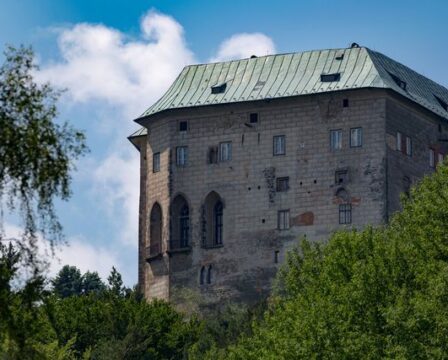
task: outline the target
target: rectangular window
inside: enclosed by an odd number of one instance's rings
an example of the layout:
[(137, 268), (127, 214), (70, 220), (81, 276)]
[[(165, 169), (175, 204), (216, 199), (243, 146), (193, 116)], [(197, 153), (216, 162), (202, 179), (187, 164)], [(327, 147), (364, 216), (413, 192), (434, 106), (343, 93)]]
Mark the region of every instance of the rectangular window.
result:
[(160, 170), (160, 153), (158, 152), (153, 154), (153, 172), (159, 172)]
[(331, 150), (338, 150), (342, 149), (342, 130), (338, 129), (339, 130), (331, 130), (330, 133), (330, 144)]
[(276, 156), (281, 155), (285, 155), (285, 136), (283, 135), (273, 136), (273, 155)]
[(352, 220), (352, 211), (351, 204), (340, 204), (339, 207), (339, 224), (351, 224)]
[(176, 148), (176, 162), (177, 166), (185, 166), (187, 165), (188, 157), (188, 147), (186, 146), (181, 146)]
[(230, 161), (232, 158), (232, 143), (230, 142), (222, 142), (224, 143), (220, 143), (219, 150), (219, 161), (222, 162)]
[(435, 167), (435, 153), (434, 149), (429, 149), (429, 166), (433, 168)]
[(407, 156), (412, 156), (412, 139), (410, 137), (406, 137), (406, 142), (405, 146), (406, 146), (405, 152)]
[(350, 147), (361, 147), (362, 145), (362, 128), (354, 128), (350, 129)]
[(186, 121), (180, 121), (179, 124), (179, 132), (187, 132), (188, 128), (188, 122)]
[(276, 191), (279, 192), (284, 192), (288, 190), (289, 188), (289, 177), (282, 177), (276, 179)]
[(255, 124), (258, 123), (258, 113), (250, 113), (249, 118), (251, 124)]
[(342, 185), (340, 184), (345, 184), (349, 182), (348, 170), (346, 169), (340, 169), (335, 171), (335, 184)]
[(289, 209), (287, 210), (282, 210), (278, 211), (278, 229), (281, 230), (285, 230), (289, 229), (290, 225), (290, 213)]
[(396, 137), (396, 150), (398, 151), (402, 151), (402, 134), (399, 132), (397, 132)]
[(216, 146), (211, 146), (213, 147), (209, 147), (207, 155), (207, 162), (210, 164), (216, 164), (218, 161), (218, 147)]

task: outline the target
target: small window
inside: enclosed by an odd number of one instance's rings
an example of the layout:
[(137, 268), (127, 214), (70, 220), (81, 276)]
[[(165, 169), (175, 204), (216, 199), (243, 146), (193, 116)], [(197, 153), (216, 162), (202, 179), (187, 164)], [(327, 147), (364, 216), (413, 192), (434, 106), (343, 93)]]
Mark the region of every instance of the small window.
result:
[(281, 230), (286, 230), (290, 228), (290, 213), (289, 209), (287, 210), (282, 210), (278, 211), (278, 229)]
[(350, 131), (350, 147), (362, 147), (362, 128), (352, 128)]
[(160, 153), (158, 152), (153, 154), (153, 172), (159, 172), (160, 170)]
[(343, 99), (343, 106), (344, 108), (349, 107), (349, 99)]
[(258, 123), (258, 113), (250, 113), (249, 118), (249, 120), (251, 124), (255, 124)]
[(336, 73), (332, 74), (321, 74), (321, 82), (335, 82), (340, 80), (340, 73)]
[(227, 84), (226, 83), (222, 83), (222, 84), (215, 85), (211, 87), (211, 93), (213, 94), (217, 94), (224, 93), (226, 89)]
[(340, 204), (339, 207), (339, 224), (351, 224), (352, 220), (352, 209), (351, 204)]
[(340, 185), (345, 184), (349, 182), (348, 170), (346, 169), (340, 169), (335, 171), (335, 184)]
[(278, 263), (279, 261), (279, 250), (275, 250), (274, 255), (274, 263)]
[(214, 164), (218, 163), (218, 147), (216, 146), (211, 146), (213, 147), (209, 147), (207, 155), (207, 162), (210, 164)]
[(276, 156), (281, 155), (285, 155), (285, 136), (283, 135), (273, 136), (273, 155)]
[(289, 187), (289, 177), (282, 177), (276, 179), (276, 191), (279, 192), (284, 192), (288, 191)]
[(211, 284), (212, 280), (212, 265), (209, 265), (207, 273), (207, 284)]
[(396, 84), (402, 89), (406, 91), (407, 90), (407, 86), (406, 82), (402, 80), (397, 76), (389, 72), (389, 74)]
[(222, 142), (224, 143), (220, 143), (219, 150), (219, 161), (222, 162), (230, 161), (232, 158), (232, 143), (230, 142)]
[(436, 167), (435, 166), (435, 153), (434, 149), (429, 149), (429, 166), (432, 168)]
[(179, 124), (179, 132), (187, 132), (188, 128), (188, 122), (186, 121), (180, 121)]
[(331, 130), (330, 133), (330, 146), (332, 150), (338, 150), (342, 149), (342, 130), (338, 129), (339, 130)]
[(407, 156), (412, 156), (412, 139), (410, 137), (406, 137), (406, 147), (405, 152)]
[(205, 275), (205, 268), (206, 267), (202, 266), (200, 272), (200, 277), (199, 281), (200, 285), (204, 285)]
[(177, 166), (185, 166), (187, 165), (188, 157), (188, 147), (186, 146), (181, 146), (176, 148), (176, 162)]
[(397, 132), (396, 137), (396, 150), (398, 151), (402, 151), (402, 134), (399, 132)]

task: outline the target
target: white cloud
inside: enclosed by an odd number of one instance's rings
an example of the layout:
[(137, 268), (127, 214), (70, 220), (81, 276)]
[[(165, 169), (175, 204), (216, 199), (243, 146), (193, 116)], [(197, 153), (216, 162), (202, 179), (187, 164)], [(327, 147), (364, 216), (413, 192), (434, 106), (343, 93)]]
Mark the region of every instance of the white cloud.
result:
[(261, 33), (240, 33), (232, 36), (228, 39), (221, 43), (216, 56), (209, 61), (215, 62), (244, 58), (247, 58), (253, 55), (260, 56), (271, 54), (276, 52), (273, 40), (267, 36)]

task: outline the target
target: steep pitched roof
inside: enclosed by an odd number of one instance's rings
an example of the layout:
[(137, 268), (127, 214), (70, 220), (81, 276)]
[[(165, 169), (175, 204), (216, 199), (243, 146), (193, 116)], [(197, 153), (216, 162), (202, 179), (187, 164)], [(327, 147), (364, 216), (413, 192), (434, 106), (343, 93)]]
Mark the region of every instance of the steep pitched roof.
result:
[(352, 48), (309, 51), (304, 52), (264, 56), (232, 61), (186, 66), (165, 94), (139, 117), (147, 117), (166, 110), (193, 107), (287, 97), (362, 88), (381, 88), (390, 89), (404, 96), (444, 118), (448, 120), (448, 90), (440, 85), (382, 54), (363, 47), (350, 47)]

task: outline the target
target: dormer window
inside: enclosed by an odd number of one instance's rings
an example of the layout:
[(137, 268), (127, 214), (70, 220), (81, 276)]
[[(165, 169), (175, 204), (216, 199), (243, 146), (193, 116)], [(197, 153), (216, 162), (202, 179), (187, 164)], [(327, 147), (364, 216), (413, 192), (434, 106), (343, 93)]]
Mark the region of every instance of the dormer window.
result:
[(223, 84), (218, 84), (211, 87), (211, 93), (213, 94), (217, 94), (224, 93), (226, 89), (227, 83), (221, 83)]
[(435, 95), (434, 96), (442, 108), (446, 111), (448, 111), (448, 106), (447, 102), (446, 102), (439, 97)]
[(406, 91), (407, 89), (407, 83), (399, 78), (399, 77), (389, 72), (389, 74), (394, 81), (402, 90)]
[(340, 80), (340, 73), (335, 73), (331, 74), (321, 74), (321, 82), (335, 82)]

